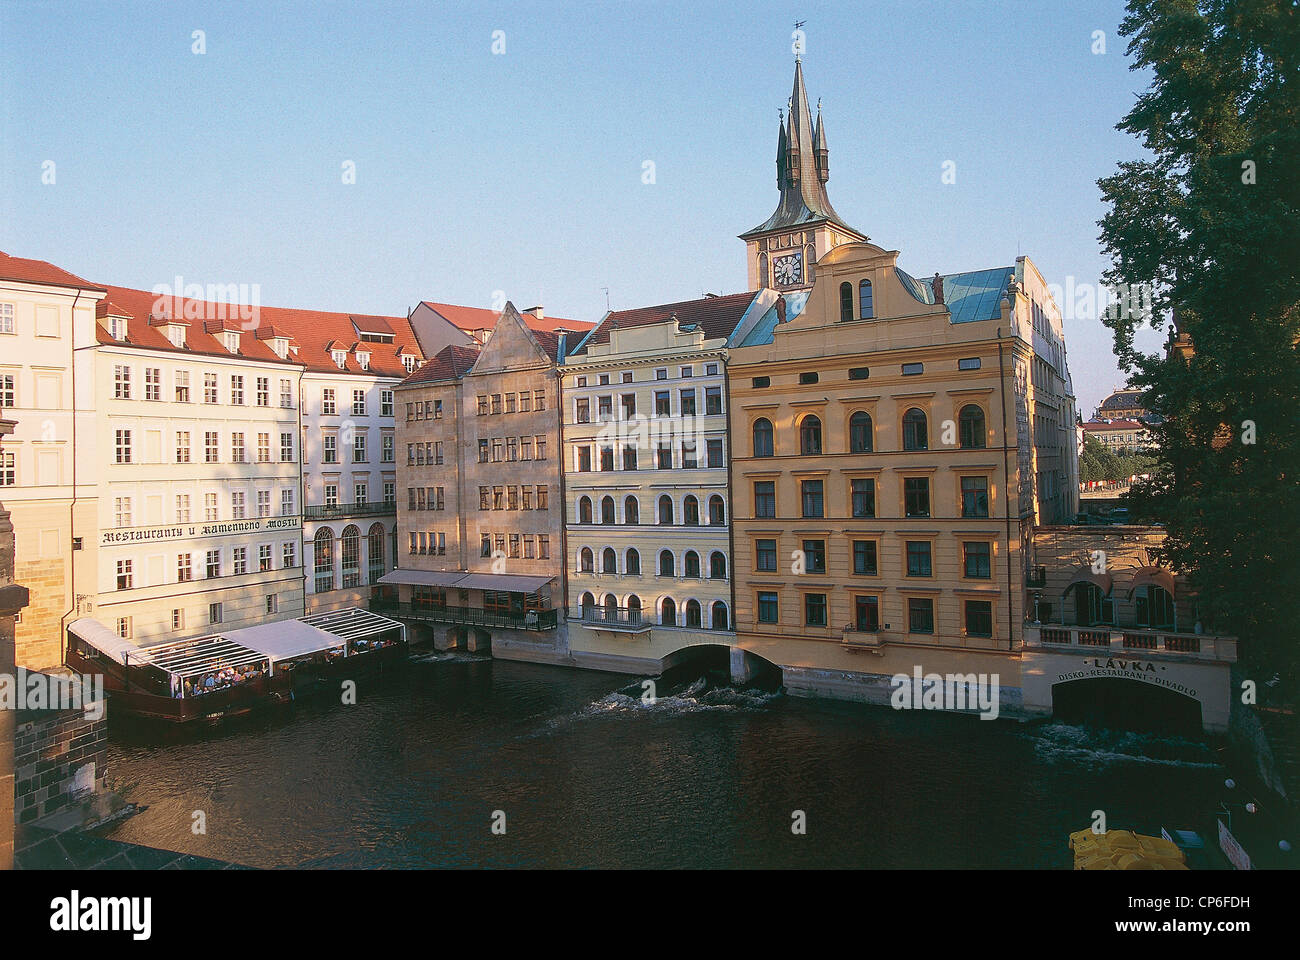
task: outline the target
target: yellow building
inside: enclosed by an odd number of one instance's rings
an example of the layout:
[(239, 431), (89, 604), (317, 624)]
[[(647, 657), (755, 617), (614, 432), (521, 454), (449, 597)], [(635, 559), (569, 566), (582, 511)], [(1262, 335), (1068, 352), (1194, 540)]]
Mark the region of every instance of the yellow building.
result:
[(1059, 313), (1033, 263), (1023, 256), (1012, 265), (918, 281), (898, 267), (898, 252), (883, 249), (840, 221), (825, 199), (825, 137), (819, 120), (812, 140), (813, 176), (808, 176), (808, 98), (797, 66), (790, 123), (782, 129), (778, 168), (781, 202), (768, 222), (744, 235), (751, 265), (796, 231), (820, 254), (809, 277), (783, 259), (774, 280), (789, 304), (785, 321), (759, 325), (731, 349), (728, 370), (731, 415), (736, 645), (781, 667), (787, 690), (878, 701), (889, 697), (889, 676), (931, 671), (999, 675), (1004, 706), (1017, 707), (1028, 543), (1034, 524), (1072, 518), (1077, 502), (1074, 453), (1074, 408)]

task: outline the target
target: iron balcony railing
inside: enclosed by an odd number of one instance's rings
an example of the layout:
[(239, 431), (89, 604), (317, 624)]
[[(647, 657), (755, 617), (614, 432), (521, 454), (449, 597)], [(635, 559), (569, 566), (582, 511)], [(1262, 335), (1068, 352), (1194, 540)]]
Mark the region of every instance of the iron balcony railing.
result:
[(307, 506), (304, 511), (305, 519), (338, 519), (350, 517), (392, 515), (396, 513), (398, 505), (394, 502), (381, 501), (376, 503), (372, 502), (357, 504), (317, 505)]
[(643, 616), (643, 610), (590, 605), (579, 608), (570, 616), (585, 625), (615, 630), (634, 632), (652, 629), (652, 623)]
[(555, 629), (557, 625), (557, 610), (530, 611), (522, 614), (468, 607), (450, 606), (435, 606), (371, 598), (369, 605), (370, 611), (379, 614), (417, 620), (453, 624), (541, 631)]

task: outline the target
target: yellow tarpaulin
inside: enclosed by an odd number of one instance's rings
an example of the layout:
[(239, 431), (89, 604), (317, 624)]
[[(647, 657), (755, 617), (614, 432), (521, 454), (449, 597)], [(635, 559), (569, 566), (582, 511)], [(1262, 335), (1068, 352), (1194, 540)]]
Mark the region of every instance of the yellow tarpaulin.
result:
[(1185, 854), (1174, 843), (1163, 838), (1137, 834), (1127, 830), (1113, 830), (1100, 834), (1087, 829), (1069, 835), (1069, 844), (1074, 853), (1076, 870), (1186, 870)]

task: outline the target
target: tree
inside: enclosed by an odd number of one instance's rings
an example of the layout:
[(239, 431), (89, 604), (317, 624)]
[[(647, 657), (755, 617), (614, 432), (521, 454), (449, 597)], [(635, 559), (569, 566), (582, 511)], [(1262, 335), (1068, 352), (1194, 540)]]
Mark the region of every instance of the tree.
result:
[[(1241, 655), (1250, 666), (1295, 676), (1300, 659), (1300, 417), (1300, 105), (1300, 14), (1291, 0), (1130, 0), (1119, 34), (1128, 38), (1133, 69), (1151, 70), (1153, 80), (1118, 127), (1140, 138), (1148, 156), (1119, 163), (1117, 174), (1098, 181), (1109, 210), (1098, 224), (1111, 265), (1104, 279), (1112, 285), (1151, 284), (1155, 310), (1146, 316), (1118, 308), (1106, 315), (1120, 363), (1144, 392), (1144, 405), (1163, 419), (1151, 428), (1161, 454), (1149, 481), (1135, 485), (1129, 500), (1135, 517), (1162, 522), (1168, 533), (1160, 558), (1184, 575), (1198, 595), (1200, 615), (1217, 630), (1242, 637)], [(1144, 325), (1158, 326), (1172, 317), (1171, 348), (1152, 356), (1136, 349), (1134, 333)]]

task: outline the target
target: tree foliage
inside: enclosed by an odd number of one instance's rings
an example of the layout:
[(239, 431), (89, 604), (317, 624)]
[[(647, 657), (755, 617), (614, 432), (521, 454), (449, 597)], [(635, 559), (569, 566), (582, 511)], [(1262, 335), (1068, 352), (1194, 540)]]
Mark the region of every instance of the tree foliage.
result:
[[(1108, 314), (1117, 357), (1144, 393), (1144, 405), (1164, 419), (1151, 429), (1161, 455), (1150, 481), (1135, 485), (1129, 500), (1135, 517), (1164, 523), (1169, 534), (1160, 557), (1185, 575), (1198, 595), (1202, 620), (1243, 639), (1241, 654), (1251, 666), (1295, 675), (1300, 661), (1300, 418), (1300, 132), (1300, 10), (1291, 0), (1131, 0), (1119, 33), (1128, 38), (1133, 69), (1151, 71), (1151, 84), (1118, 127), (1140, 138), (1146, 157), (1120, 162), (1117, 173), (1098, 182), (1109, 210), (1100, 222), (1102, 244), (1112, 260), (1107, 283), (1155, 285), (1155, 316)], [(1170, 350), (1152, 356), (1136, 349), (1134, 333), (1142, 324), (1161, 325), (1171, 318), (1191, 340), (1193, 356)]]
[(1126, 480), (1133, 476), (1148, 473), (1156, 466), (1157, 460), (1153, 457), (1137, 454), (1121, 456), (1112, 451), (1094, 437), (1086, 437), (1084, 445), (1084, 449), (1080, 459), (1080, 478), (1082, 482), (1101, 481), (1115, 481)]

